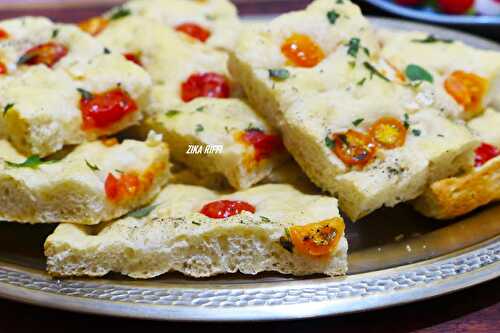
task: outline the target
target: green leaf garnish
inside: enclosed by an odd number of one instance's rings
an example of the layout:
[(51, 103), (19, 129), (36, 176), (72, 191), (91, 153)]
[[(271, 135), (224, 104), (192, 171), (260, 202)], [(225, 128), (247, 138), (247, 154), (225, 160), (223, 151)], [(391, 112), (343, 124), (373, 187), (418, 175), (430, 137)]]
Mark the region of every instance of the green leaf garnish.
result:
[(199, 124), (197, 124), (195, 130), (196, 133), (200, 133), (200, 132), (204, 131), (204, 129), (203, 125)]
[(390, 82), (390, 80), (377, 70), (373, 65), (368, 62), (364, 62), (363, 64), (366, 69), (370, 72), (371, 78), (374, 75), (378, 77), (387, 82)]
[(445, 39), (439, 38), (432, 34), (431, 34), (426, 37), (427, 38), (421, 39), (413, 39), (412, 42), (419, 43), (435, 43), (439, 42), (446, 43), (452, 43), (455, 41), (451, 39)]
[(170, 117), (172, 117), (180, 113), (180, 111), (176, 110), (170, 110), (166, 112), (165, 115), (165, 116)]
[(360, 86), (364, 85), (364, 84), (366, 80), (366, 78), (362, 78), (361, 80), (357, 82), (357, 85)]
[(412, 133), (413, 135), (418, 137), (419, 136), (421, 135), (421, 130), (416, 129), (412, 129)]
[(90, 92), (86, 90), (81, 88), (77, 88), (77, 90), (80, 94), (82, 99), (87, 100), (89, 100), (93, 98), (93, 94)]
[(94, 164), (92, 164), (89, 162), (87, 161), (89, 160), (85, 160), (85, 162), (87, 166), (88, 167), (93, 171), (98, 171), (100, 170), (98, 166)]
[(275, 69), (269, 69), (269, 76), (272, 80), (277, 81), (283, 81), (289, 78), (290, 77), (290, 73), (287, 69), (277, 68)]
[(159, 206), (158, 204), (154, 205), (153, 205), (141, 208), (127, 214), (126, 216), (128, 217), (139, 218), (143, 218), (149, 215), (153, 210)]
[(357, 119), (352, 122), (355, 127), (356, 125), (356, 127), (361, 124), (364, 120), (364, 118), (360, 118), (358, 119)]
[(327, 18), (331, 24), (335, 24), (340, 15), (334, 10), (331, 10), (327, 12)]
[(18, 168), (29, 168), (36, 169), (42, 164), (53, 163), (57, 162), (57, 160), (47, 161), (42, 160), (39, 155), (32, 155), (27, 158), (24, 162), (20, 163), (16, 163), (8, 161), (5, 161), (6, 163), (9, 167)]
[(335, 141), (333, 140), (327, 135), (325, 138), (325, 144), (328, 148), (333, 149), (335, 146)]
[(123, 7), (119, 7), (112, 15), (110, 18), (110, 20), (115, 20), (120, 19), (127, 16), (131, 15), (131, 10)]
[(3, 116), (5, 116), (9, 110), (11, 110), (14, 106), (16, 104), (12, 103), (8, 103), (4, 108), (3, 112)]
[(348, 50), (347, 53), (351, 56), (355, 58), (356, 58), (360, 48), (361, 42), (359, 38), (351, 38), (346, 46), (348, 46)]
[(432, 83), (434, 82), (433, 77), (430, 73), (421, 67), (417, 65), (413, 64), (411, 64), (406, 67), (405, 72), (406, 77), (411, 81), (426, 81)]
[(52, 31), (52, 34), (51, 38), (53, 39), (57, 37), (59, 33), (59, 29), (55, 29)]
[(195, 109), (197, 110), (194, 111), (201, 112), (205, 111), (205, 108), (206, 110), (205, 106), (201, 106)]
[(260, 217), (262, 221), (263, 222), (267, 223), (271, 222), (271, 218), (270, 220), (269, 218), (264, 216), (260, 216)]
[(408, 113), (405, 113), (404, 116), (404, 126), (407, 130), (410, 126), (409, 119), (409, 117)]

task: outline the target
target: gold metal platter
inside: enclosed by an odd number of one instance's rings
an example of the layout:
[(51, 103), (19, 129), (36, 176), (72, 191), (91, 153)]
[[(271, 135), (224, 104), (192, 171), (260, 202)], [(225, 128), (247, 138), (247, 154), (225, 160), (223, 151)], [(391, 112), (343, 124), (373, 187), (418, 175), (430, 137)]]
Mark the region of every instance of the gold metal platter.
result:
[[(302, 318), (357, 312), (420, 300), (459, 290), (500, 276), (500, 204), (488, 206), (457, 220), (445, 222), (426, 219), (404, 204), (392, 209), (384, 209), (355, 224), (348, 222), (346, 232), (349, 243), (349, 273), (346, 277), (328, 278), (317, 276), (299, 278), (274, 274), (260, 274), (256, 276), (230, 275), (207, 279), (190, 279), (178, 274), (168, 274), (153, 280), (139, 281), (111, 274), (104, 279), (53, 279), (45, 273), (45, 259), (43, 255), (43, 242), (55, 226), (39, 225), (32, 226), (0, 222), (0, 296), (18, 301), (50, 307), (83, 312), (128, 317), (174, 320), (223, 321), (256, 320), (276, 320)], [(436, 27), (395, 20), (370, 18), (379, 27), (409, 30), (422, 30), (446, 38), (461, 40), (475, 47), (500, 50), (500, 45), (471, 35)]]

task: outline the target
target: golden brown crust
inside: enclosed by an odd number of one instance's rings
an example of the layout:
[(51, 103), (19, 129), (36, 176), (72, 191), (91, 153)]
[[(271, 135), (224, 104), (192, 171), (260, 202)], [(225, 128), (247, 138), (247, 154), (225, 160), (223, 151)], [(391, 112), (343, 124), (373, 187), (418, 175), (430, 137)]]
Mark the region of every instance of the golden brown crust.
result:
[(462, 176), (449, 178), (433, 183), (424, 194), (414, 202), (414, 206), (418, 211), (427, 216), (439, 219), (448, 219), (460, 216), (470, 212), (479, 207), (494, 201), (500, 200), (500, 157), (497, 157), (482, 167)]

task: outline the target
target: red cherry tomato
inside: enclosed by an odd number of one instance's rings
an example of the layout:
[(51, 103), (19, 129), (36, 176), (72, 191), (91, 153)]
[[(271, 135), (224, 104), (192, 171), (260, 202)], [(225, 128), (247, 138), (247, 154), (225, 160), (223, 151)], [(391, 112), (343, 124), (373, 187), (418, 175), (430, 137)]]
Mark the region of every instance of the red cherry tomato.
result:
[(181, 97), (184, 102), (188, 102), (196, 98), (201, 97), (224, 98), (228, 98), (230, 94), (230, 88), (227, 79), (222, 75), (214, 73), (198, 73), (190, 76), (181, 86)]
[(82, 113), (83, 121), (83, 129), (105, 128), (117, 122), (127, 115), (138, 110), (136, 102), (131, 98), (127, 92), (119, 88), (116, 88), (100, 94), (93, 94), (88, 98), (82, 97), (80, 101), (80, 109)]
[(423, 0), (395, 0), (396, 3), (400, 5), (407, 6), (414, 6), (421, 5), (423, 2)]
[(498, 156), (500, 156), (500, 149), (492, 145), (486, 143), (482, 143), (475, 151), (475, 167), (479, 167), (483, 165), (489, 161), (490, 160)]
[(111, 173), (108, 174), (105, 181), (105, 190), (107, 198), (112, 201), (118, 201), (132, 197), (139, 193), (141, 189), (141, 181), (138, 175), (134, 171), (129, 173), (124, 173), (117, 177), (116, 177)]
[(6, 65), (2, 62), (0, 62), (0, 75), (8, 74), (7, 73), (8, 71)]
[(128, 60), (142, 67), (142, 63), (138, 55), (131, 53), (126, 53), (122, 55)]
[(113, 174), (109, 173), (105, 181), (105, 190), (107, 198), (114, 201), (118, 198), (119, 190), (119, 180)]
[(458, 15), (466, 13), (473, 5), (474, 4), (474, 0), (438, 0), (438, 5), (441, 11), (448, 14)]
[(242, 137), (243, 141), (244, 141), (250, 144), (254, 147), (255, 153), (254, 157), (257, 162), (263, 159), (271, 156), (273, 152), (281, 150), (284, 148), (281, 138), (277, 135), (270, 134), (266, 134), (262, 131), (257, 129), (252, 129), (245, 132)]
[(6, 39), (10, 36), (9, 35), (4, 29), (0, 28), (0, 40), (5, 39)]
[(49, 67), (52, 67), (65, 56), (67, 55), (68, 49), (64, 45), (52, 42), (48, 42), (34, 47), (28, 50), (18, 61), (18, 65), (33, 65), (44, 64)]
[(205, 42), (211, 35), (210, 31), (194, 23), (185, 23), (180, 25), (175, 28), (177, 31), (182, 32), (202, 42)]
[(223, 200), (218, 200), (204, 205), (200, 212), (202, 214), (208, 217), (216, 219), (226, 218), (235, 215), (239, 214), (243, 211), (247, 211), (255, 214), (255, 207), (248, 203), (243, 201)]

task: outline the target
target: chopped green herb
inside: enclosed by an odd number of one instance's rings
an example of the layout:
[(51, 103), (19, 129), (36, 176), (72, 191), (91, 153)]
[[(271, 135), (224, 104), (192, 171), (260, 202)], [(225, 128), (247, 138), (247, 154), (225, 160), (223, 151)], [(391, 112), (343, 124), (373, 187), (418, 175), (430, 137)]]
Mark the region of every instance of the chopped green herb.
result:
[(41, 157), (37, 155), (33, 155), (28, 157), (25, 161), (21, 163), (17, 163), (6, 161), (6, 164), (10, 167), (19, 168), (23, 168), (23, 167), (35, 169), (39, 167), (41, 164), (48, 163), (53, 163), (57, 162), (57, 160), (49, 161), (45, 161), (40, 158)]
[(204, 129), (203, 125), (199, 124), (197, 124), (195, 130), (196, 133), (200, 133), (200, 132), (204, 131)]
[(93, 171), (98, 171), (100, 170), (98, 166), (94, 164), (92, 164), (89, 162), (87, 161), (89, 160), (85, 160), (85, 162), (87, 166), (88, 167)]
[(405, 113), (404, 116), (404, 125), (407, 130), (410, 126), (409, 119), (409, 117), (408, 113)]
[(285, 236), (280, 237), (279, 242), (282, 247), (286, 250), (291, 253), (293, 253), (293, 249), (294, 247), (292, 242), (291, 241), (291, 237), (288, 229), (286, 227), (284, 231), (285, 232)]
[(112, 15), (110, 18), (110, 20), (115, 20), (120, 19), (127, 16), (131, 15), (131, 10), (123, 7), (119, 7)]
[(166, 112), (165, 115), (165, 116), (170, 117), (172, 117), (180, 113), (180, 111), (176, 110), (170, 110)]
[(59, 29), (54, 29), (52, 32), (52, 37), (51, 35), (52, 39), (53, 39), (57, 37), (59, 33)]
[(355, 61), (351, 61), (348, 63), (351, 68), (354, 68), (356, 66), (356, 62)]
[(439, 38), (432, 34), (430, 35), (423, 39), (413, 39), (412, 42), (421, 43), (434, 43), (438, 42), (447, 43), (451, 43), (455, 42), (451, 39), (445, 39)]
[(357, 82), (357, 85), (360, 86), (364, 85), (364, 84), (366, 80), (366, 78), (362, 78), (361, 80)]
[(93, 97), (92, 93), (88, 91), (81, 88), (77, 88), (77, 90), (80, 94), (83, 99), (85, 100), (89, 100), (93, 98)]
[(336, 4), (344, 4), (344, 0), (336, 0)]
[(201, 112), (205, 111), (205, 106), (201, 106), (195, 109), (197, 110), (194, 111)]
[(371, 54), (369, 49), (365, 47), (363, 47), (363, 50), (365, 54), (369, 57), (370, 55)]
[(325, 144), (328, 148), (333, 149), (335, 146), (335, 141), (333, 140), (327, 135), (325, 138)]
[(360, 46), (361, 42), (359, 38), (351, 38), (346, 46), (348, 46), (348, 49), (347, 53), (351, 56), (355, 58), (356, 58), (359, 51)]
[(414, 64), (411, 64), (406, 67), (405, 72), (406, 75), (409, 80), (413, 82), (414, 81), (427, 81), (431, 83), (433, 83), (433, 76), (428, 72), (426, 70), (419, 66)]
[(287, 69), (277, 68), (275, 69), (269, 69), (269, 76), (272, 80), (277, 81), (283, 81), (289, 78), (290, 77), (290, 73)]
[(114, 171), (118, 173), (122, 174), (125, 172), (119, 169), (115, 169)]
[(366, 69), (371, 72), (370, 73), (371, 77), (373, 77), (373, 75), (377, 76), (383, 80), (387, 82), (390, 82), (390, 80), (376, 69), (373, 65), (368, 62), (364, 62), (363, 64)]
[(159, 206), (158, 203), (157, 205), (153, 205), (141, 208), (127, 214), (126, 216), (128, 217), (139, 218), (143, 218), (149, 215), (153, 210)]
[(199, 226), (201, 225), (201, 223), (194, 221), (192, 221), (192, 224)]
[(360, 119), (355, 119), (357, 120), (353, 121), (353, 125), (357, 127), (359, 125), (364, 121), (364, 118), (358, 118)]
[(413, 135), (418, 137), (419, 136), (421, 135), (421, 130), (416, 129), (412, 129), (412, 133)]
[(103, 51), (105, 55), (106, 54), (110, 54), (111, 52), (106, 46)]
[(4, 108), (3, 112), (3, 116), (5, 116), (9, 110), (11, 110), (14, 106), (16, 104), (12, 103), (8, 103)]
[(264, 216), (260, 216), (260, 217), (262, 221), (263, 222), (267, 223), (271, 222), (271, 218), (270, 220), (269, 218)]
[(340, 15), (334, 10), (331, 10), (327, 12), (327, 18), (331, 24), (335, 24)]

